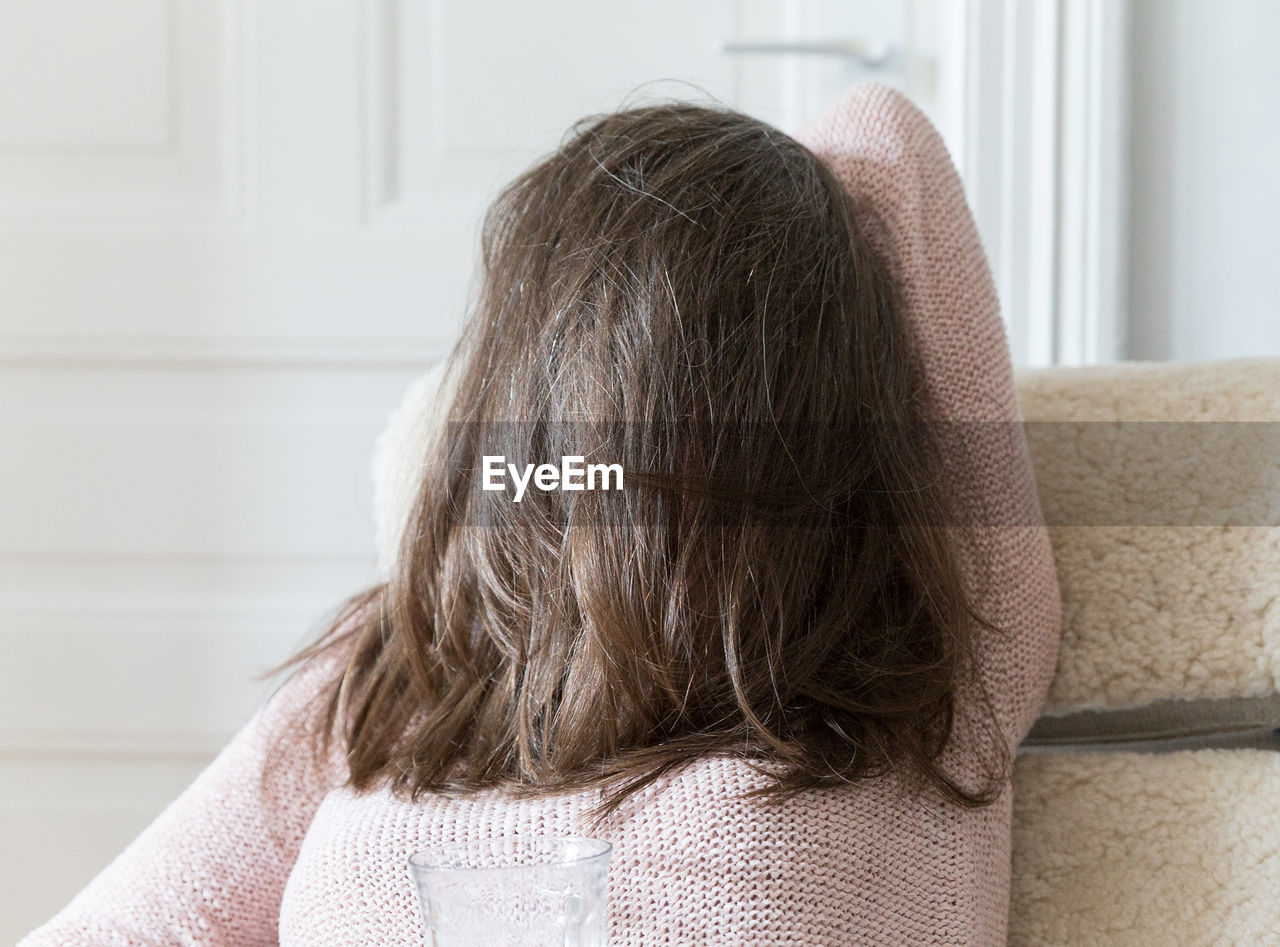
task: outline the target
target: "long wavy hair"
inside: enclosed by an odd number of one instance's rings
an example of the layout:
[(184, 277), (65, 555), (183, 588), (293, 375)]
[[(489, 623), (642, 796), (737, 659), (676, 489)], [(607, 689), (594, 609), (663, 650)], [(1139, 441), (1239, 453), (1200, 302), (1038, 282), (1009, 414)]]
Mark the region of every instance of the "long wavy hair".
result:
[[(974, 640), (988, 624), (976, 613), (947, 529), (948, 490), (911, 330), (898, 307), (890, 267), (872, 251), (849, 195), (816, 155), (770, 125), (726, 108), (666, 102), (583, 119), (556, 150), (506, 186), (486, 214), (470, 317), (449, 365), (454, 380), (447, 424), (434, 439), (392, 576), (346, 600), (326, 632), (281, 667), (341, 649), (340, 670), (318, 706), (316, 754), (341, 746), (350, 788), (386, 787), (406, 797), (496, 788), (523, 795), (601, 788), (604, 812), (657, 778), (699, 757), (729, 754), (772, 775), (764, 794), (777, 797), (896, 772), (970, 807), (995, 799), (1007, 759), (981, 785), (966, 784), (942, 762), (955, 733), (960, 685), (973, 670)], [(523, 501), (481, 486), (486, 453), (553, 463), (570, 454), (623, 465), (623, 491), (529, 491)]]

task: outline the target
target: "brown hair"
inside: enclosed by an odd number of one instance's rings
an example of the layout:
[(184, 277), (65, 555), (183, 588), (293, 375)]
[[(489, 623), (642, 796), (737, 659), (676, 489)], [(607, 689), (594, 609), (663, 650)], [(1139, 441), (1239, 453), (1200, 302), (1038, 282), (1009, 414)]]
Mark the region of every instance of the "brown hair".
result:
[[(490, 787), (531, 795), (596, 786), (607, 790), (602, 812), (671, 769), (709, 753), (737, 756), (772, 774), (771, 797), (898, 771), (966, 806), (990, 802), (1004, 769), (982, 786), (964, 786), (941, 762), (956, 729), (957, 695), (984, 622), (971, 605), (945, 524), (947, 497), (911, 332), (900, 314), (888, 268), (869, 250), (847, 193), (817, 157), (774, 127), (729, 109), (671, 102), (579, 121), (558, 149), (504, 188), (486, 215), (474, 309), (450, 364), (457, 383), (446, 430), (436, 439), (390, 581), (349, 598), (329, 633), (284, 666), (347, 643), (340, 676), (327, 691), (316, 733), (324, 749), (341, 739), (351, 787), (361, 791), (385, 784), (399, 794), (470, 792)], [(479, 456), (493, 445), (543, 460), (581, 452), (624, 465), (628, 487), (623, 493), (540, 492), (522, 501), (478, 489)], [(573, 421), (620, 421), (594, 428), (587, 447)]]

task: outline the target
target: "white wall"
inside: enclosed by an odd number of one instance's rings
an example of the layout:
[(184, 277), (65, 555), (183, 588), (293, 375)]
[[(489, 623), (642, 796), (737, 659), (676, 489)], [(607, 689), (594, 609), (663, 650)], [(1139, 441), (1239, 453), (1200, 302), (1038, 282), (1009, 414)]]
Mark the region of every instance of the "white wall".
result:
[(1132, 93), (1129, 358), (1137, 359), (1198, 359), (1280, 355), (1280, 312), (1277, 270), (1280, 265), (1280, 58), (1275, 53), (1280, 30), (1280, 3), (1271, 0), (1134, 0), (1131, 37)]

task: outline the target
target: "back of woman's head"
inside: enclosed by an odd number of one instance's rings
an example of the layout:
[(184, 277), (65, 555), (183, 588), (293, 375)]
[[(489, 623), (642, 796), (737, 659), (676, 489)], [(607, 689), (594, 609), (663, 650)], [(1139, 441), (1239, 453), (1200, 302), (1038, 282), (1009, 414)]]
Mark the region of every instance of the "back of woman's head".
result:
[[(451, 367), (456, 380), (447, 426), (434, 445), (393, 577), (360, 600), (370, 604), (340, 688), (333, 691), (327, 724), (339, 722), (353, 787), (388, 784), (411, 794), (499, 787), (526, 793), (604, 785), (613, 801), (681, 763), (716, 752), (744, 757), (776, 774), (778, 793), (830, 785), (897, 769), (968, 803), (989, 798), (948, 776), (939, 760), (953, 730), (956, 694), (976, 625), (946, 533), (945, 500), (912, 342), (885, 266), (868, 248), (847, 195), (822, 163), (794, 140), (762, 122), (722, 108), (666, 103), (580, 121), (559, 149), (506, 187), (485, 217), (477, 298)], [(486, 455), (521, 467), (575, 456), (624, 469), (624, 490), (590, 490), (484, 490)]]

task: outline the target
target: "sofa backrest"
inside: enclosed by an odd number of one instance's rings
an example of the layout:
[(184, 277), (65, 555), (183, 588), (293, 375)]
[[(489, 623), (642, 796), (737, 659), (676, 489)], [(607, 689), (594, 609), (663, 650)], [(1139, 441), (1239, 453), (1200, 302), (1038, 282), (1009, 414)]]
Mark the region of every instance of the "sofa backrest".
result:
[(1280, 359), (1242, 359), (1213, 362), (1127, 363), (1095, 367), (1021, 370), (1015, 379), (1042, 507), (1051, 535), (1063, 601), (1063, 635), (1056, 674), (1043, 717), (1027, 744), (1113, 743), (1126, 738), (1183, 741), (1198, 734), (1228, 740), (1280, 727), (1280, 400)]

